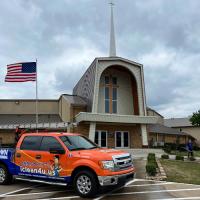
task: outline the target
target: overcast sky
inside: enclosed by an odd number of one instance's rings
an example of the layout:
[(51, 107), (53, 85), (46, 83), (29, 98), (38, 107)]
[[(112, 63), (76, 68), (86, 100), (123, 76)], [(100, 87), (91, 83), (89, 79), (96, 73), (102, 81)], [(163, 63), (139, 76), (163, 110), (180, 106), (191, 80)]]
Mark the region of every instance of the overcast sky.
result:
[[(34, 83), (4, 83), (4, 79), (6, 72), (6, 65), (12, 63), (23, 61), (33, 61), (38, 58), (39, 88), (39, 98), (59, 98), (61, 93), (72, 93), (73, 87), (93, 60), (95, 57), (108, 56), (109, 42), (110, 9), (108, 5), (108, 0), (60, 0), (56, 1), (50, 0), (0, 0), (0, 6), (1, 10), (0, 17), (0, 98), (3, 99), (9, 98), (13, 99), (18, 98), (35, 98), (35, 87)], [(189, 115), (200, 108), (200, 11), (200, 0), (115, 0), (115, 23), (117, 46), (117, 55), (140, 63), (144, 65), (144, 71), (146, 87), (146, 93), (148, 106), (152, 107), (166, 117), (183, 117)]]

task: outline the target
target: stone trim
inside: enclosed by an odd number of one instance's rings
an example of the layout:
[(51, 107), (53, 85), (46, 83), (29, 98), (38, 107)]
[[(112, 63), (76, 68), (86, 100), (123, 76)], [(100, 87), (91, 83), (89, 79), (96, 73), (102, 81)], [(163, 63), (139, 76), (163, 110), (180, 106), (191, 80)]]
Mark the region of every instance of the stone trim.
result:
[(163, 168), (159, 159), (156, 159), (158, 166), (160, 174), (160, 180), (166, 180), (167, 178), (164, 168)]

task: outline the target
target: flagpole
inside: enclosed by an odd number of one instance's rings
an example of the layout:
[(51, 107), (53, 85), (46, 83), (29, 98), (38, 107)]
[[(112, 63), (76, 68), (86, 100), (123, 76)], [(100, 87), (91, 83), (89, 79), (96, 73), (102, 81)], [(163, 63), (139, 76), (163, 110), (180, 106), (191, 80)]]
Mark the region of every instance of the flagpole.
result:
[(35, 101), (36, 105), (35, 103), (36, 115), (36, 131), (38, 134), (38, 77), (37, 62), (37, 58), (36, 61), (36, 103)]

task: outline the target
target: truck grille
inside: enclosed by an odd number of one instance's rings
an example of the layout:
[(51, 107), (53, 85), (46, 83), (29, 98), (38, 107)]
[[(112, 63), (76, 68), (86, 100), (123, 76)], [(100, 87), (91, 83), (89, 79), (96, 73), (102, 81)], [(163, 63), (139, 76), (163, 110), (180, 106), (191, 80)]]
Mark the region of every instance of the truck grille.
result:
[(114, 164), (115, 162), (115, 171), (124, 170), (131, 168), (133, 165), (132, 159), (130, 154), (128, 152), (127, 154), (117, 155), (118, 156), (113, 156)]

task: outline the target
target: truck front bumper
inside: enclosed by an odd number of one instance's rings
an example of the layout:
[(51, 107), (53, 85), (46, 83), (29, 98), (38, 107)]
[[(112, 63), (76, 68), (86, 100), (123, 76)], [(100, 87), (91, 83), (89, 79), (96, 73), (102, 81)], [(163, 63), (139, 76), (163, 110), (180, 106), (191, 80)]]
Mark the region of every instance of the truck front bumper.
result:
[(110, 176), (98, 176), (99, 184), (102, 186), (108, 186), (115, 185), (119, 183), (125, 183), (129, 181), (134, 179), (134, 172), (132, 172), (130, 173), (125, 174)]

